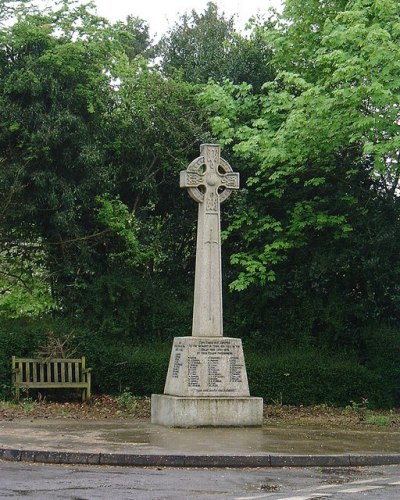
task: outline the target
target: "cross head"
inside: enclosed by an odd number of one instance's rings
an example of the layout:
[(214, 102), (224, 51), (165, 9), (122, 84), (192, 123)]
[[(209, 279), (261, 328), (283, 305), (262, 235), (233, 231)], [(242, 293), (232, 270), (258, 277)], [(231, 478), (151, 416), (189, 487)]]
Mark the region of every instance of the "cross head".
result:
[(220, 203), (226, 200), (234, 189), (239, 189), (239, 173), (233, 172), (231, 167), (220, 155), (220, 146), (213, 144), (202, 144), (200, 150), (201, 156), (191, 162), (187, 169), (180, 172), (180, 187), (187, 188), (190, 196), (197, 202), (206, 204), (206, 213), (218, 212)]

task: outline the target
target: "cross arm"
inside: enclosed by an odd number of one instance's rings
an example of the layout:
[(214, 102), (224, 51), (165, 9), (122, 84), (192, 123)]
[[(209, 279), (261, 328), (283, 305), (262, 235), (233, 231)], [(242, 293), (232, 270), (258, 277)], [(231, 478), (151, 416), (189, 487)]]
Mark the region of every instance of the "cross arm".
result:
[(221, 176), (221, 184), (227, 188), (230, 189), (239, 189), (239, 173), (235, 172), (228, 172)]
[(204, 184), (205, 180), (204, 179), (204, 174), (199, 174), (195, 172), (185, 171), (180, 171), (180, 187), (183, 188), (193, 188), (198, 187), (203, 184)]

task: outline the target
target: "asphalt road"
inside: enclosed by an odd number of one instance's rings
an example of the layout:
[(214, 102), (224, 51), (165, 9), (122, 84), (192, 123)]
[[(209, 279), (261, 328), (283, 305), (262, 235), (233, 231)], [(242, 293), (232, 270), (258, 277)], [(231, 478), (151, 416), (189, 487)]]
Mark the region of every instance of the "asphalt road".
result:
[(389, 466), (354, 468), (302, 468), (236, 469), (205, 469), (131, 468), (96, 466), (70, 466), (4, 462), (0, 462), (0, 498), (69, 499), (79, 500), (108, 499), (216, 499), (253, 500), (268, 498), (275, 500), (310, 500), (319, 498), (324, 499), (348, 500), (371, 499), (391, 499), (400, 498), (400, 466)]

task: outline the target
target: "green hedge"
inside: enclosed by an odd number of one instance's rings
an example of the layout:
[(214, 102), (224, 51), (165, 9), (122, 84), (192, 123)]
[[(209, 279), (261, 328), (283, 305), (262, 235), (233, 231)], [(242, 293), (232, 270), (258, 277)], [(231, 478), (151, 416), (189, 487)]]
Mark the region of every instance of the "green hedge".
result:
[(116, 394), (126, 391), (138, 396), (147, 396), (152, 394), (163, 392), (169, 359), (169, 349), (165, 346), (159, 345), (138, 347), (118, 346), (113, 345), (94, 349), (86, 350), (87, 363), (92, 369), (93, 388), (94, 392)]
[[(263, 397), (266, 403), (300, 404), (308, 405), (325, 403), (340, 406), (348, 405), (352, 401), (357, 402), (364, 398), (368, 399), (371, 407), (394, 407), (400, 405), (400, 373), (398, 351), (400, 344), (398, 332), (390, 330), (378, 333), (374, 330), (370, 334), (370, 342), (366, 344), (365, 354), (368, 360), (361, 362), (355, 355), (331, 353), (308, 347), (304, 349), (297, 347), (283, 351), (256, 352), (250, 346), (244, 347), (251, 395)], [(74, 334), (71, 347), (75, 347), (77, 356), (86, 355), (88, 366), (93, 368), (93, 392), (117, 394), (127, 390), (140, 397), (163, 391), (172, 344), (172, 340), (167, 342), (141, 345), (112, 341), (105, 336), (67, 322), (48, 319), (40, 322), (16, 321), (3, 322), (0, 326), (0, 389), (10, 384), (10, 361), (12, 355), (23, 356), (33, 355), (38, 346), (46, 343), (46, 333), (51, 331), (61, 336)]]
[(395, 406), (393, 395), (385, 391), (385, 387), (381, 375), (376, 373), (361, 365), (355, 359), (348, 359), (319, 351), (315, 349), (295, 350), (280, 353), (269, 353), (263, 354), (251, 352), (247, 353), (246, 360), (251, 395), (263, 397), (266, 403), (280, 403), (294, 405), (311, 405), (324, 403), (339, 406), (346, 406), (352, 401), (360, 401), (364, 398), (368, 399), (371, 406), (376, 407)]
[[(365, 339), (365, 351), (364, 356), (365, 360), (365, 364), (372, 372), (380, 375), (384, 385), (382, 391), (395, 401), (394, 405), (400, 406), (400, 329), (389, 325), (380, 325), (379, 328), (371, 325), (368, 329), (364, 329), (361, 333), (361, 337)], [(384, 406), (391, 406), (393, 403), (389, 403)]]

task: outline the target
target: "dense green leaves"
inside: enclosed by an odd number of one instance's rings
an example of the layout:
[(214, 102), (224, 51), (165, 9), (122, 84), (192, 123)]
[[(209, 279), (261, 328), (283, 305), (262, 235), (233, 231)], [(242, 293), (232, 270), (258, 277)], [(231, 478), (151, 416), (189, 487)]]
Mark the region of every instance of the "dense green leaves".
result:
[[(399, 221), (399, 74), (399, 11), (397, 2), (360, 1), (306, 2), (288, 0), (282, 17), (276, 21), (274, 29), (266, 25), (263, 39), (275, 48), (273, 60), (277, 75), (273, 82), (266, 82), (262, 92), (256, 93), (249, 86), (226, 83), (222, 86), (212, 83), (201, 94), (201, 103), (208, 107), (214, 132), (243, 161), (247, 182), (247, 190), (240, 213), (236, 215), (228, 232), (242, 236), (239, 251), (233, 254), (231, 263), (239, 267), (239, 275), (231, 286), (239, 291), (254, 284), (269, 289), (271, 295), (284, 296), (290, 309), (298, 300), (320, 302), (322, 308), (336, 307), (342, 311), (342, 323), (333, 329), (356, 328), (371, 318), (399, 318), (398, 283)], [(309, 330), (326, 330), (332, 319), (321, 320), (322, 311), (318, 305)], [(378, 292), (385, 281), (385, 298)], [(384, 239), (387, 245), (384, 250), (380, 244)], [(342, 300), (349, 304), (344, 309)]]
[(9, 244), (4, 246), (0, 256), (0, 318), (39, 317), (43, 314), (56, 308), (56, 304), (51, 295), (50, 278), (47, 268), (46, 256), (38, 242), (32, 244), (26, 241), (19, 247)]
[[(59, 10), (38, 11), (29, 7), (18, 10), (18, 21), (0, 31), (0, 102), (2, 109), (0, 137), (1, 176), (0, 201), (2, 209), (1, 251), (11, 248), (25, 248), (25, 242), (32, 242), (40, 247), (47, 273), (40, 274), (63, 310), (79, 310), (81, 305), (79, 297), (98, 274), (119, 266), (157, 269), (166, 254), (162, 233), (175, 204), (174, 196), (177, 191), (175, 177), (188, 156), (201, 129), (202, 120), (187, 84), (162, 77), (146, 60), (149, 47), (148, 26), (137, 18), (128, 18), (127, 23), (110, 24), (93, 14), (87, 7), (64, 3)], [(26, 251), (13, 254), (17, 261), (27, 259)]]
[(193, 9), (190, 14), (186, 13), (180, 19), (162, 39), (158, 45), (158, 51), (161, 56), (161, 66), (164, 73), (169, 76), (179, 73), (185, 81), (197, 83), (206, 83), (210, 78), (220, 83), (227, 79), (236, 83), (247, 82), (259, 89), (261, 85), (272, 78), (273, 72), (270, 64), (271, 52), (256, 24), (248, 37), (235, 30), (235, 17), (226, 18), (224, 13), (219, 13), (217, 5), (209, 1), (203, 13), (199, 14)]

